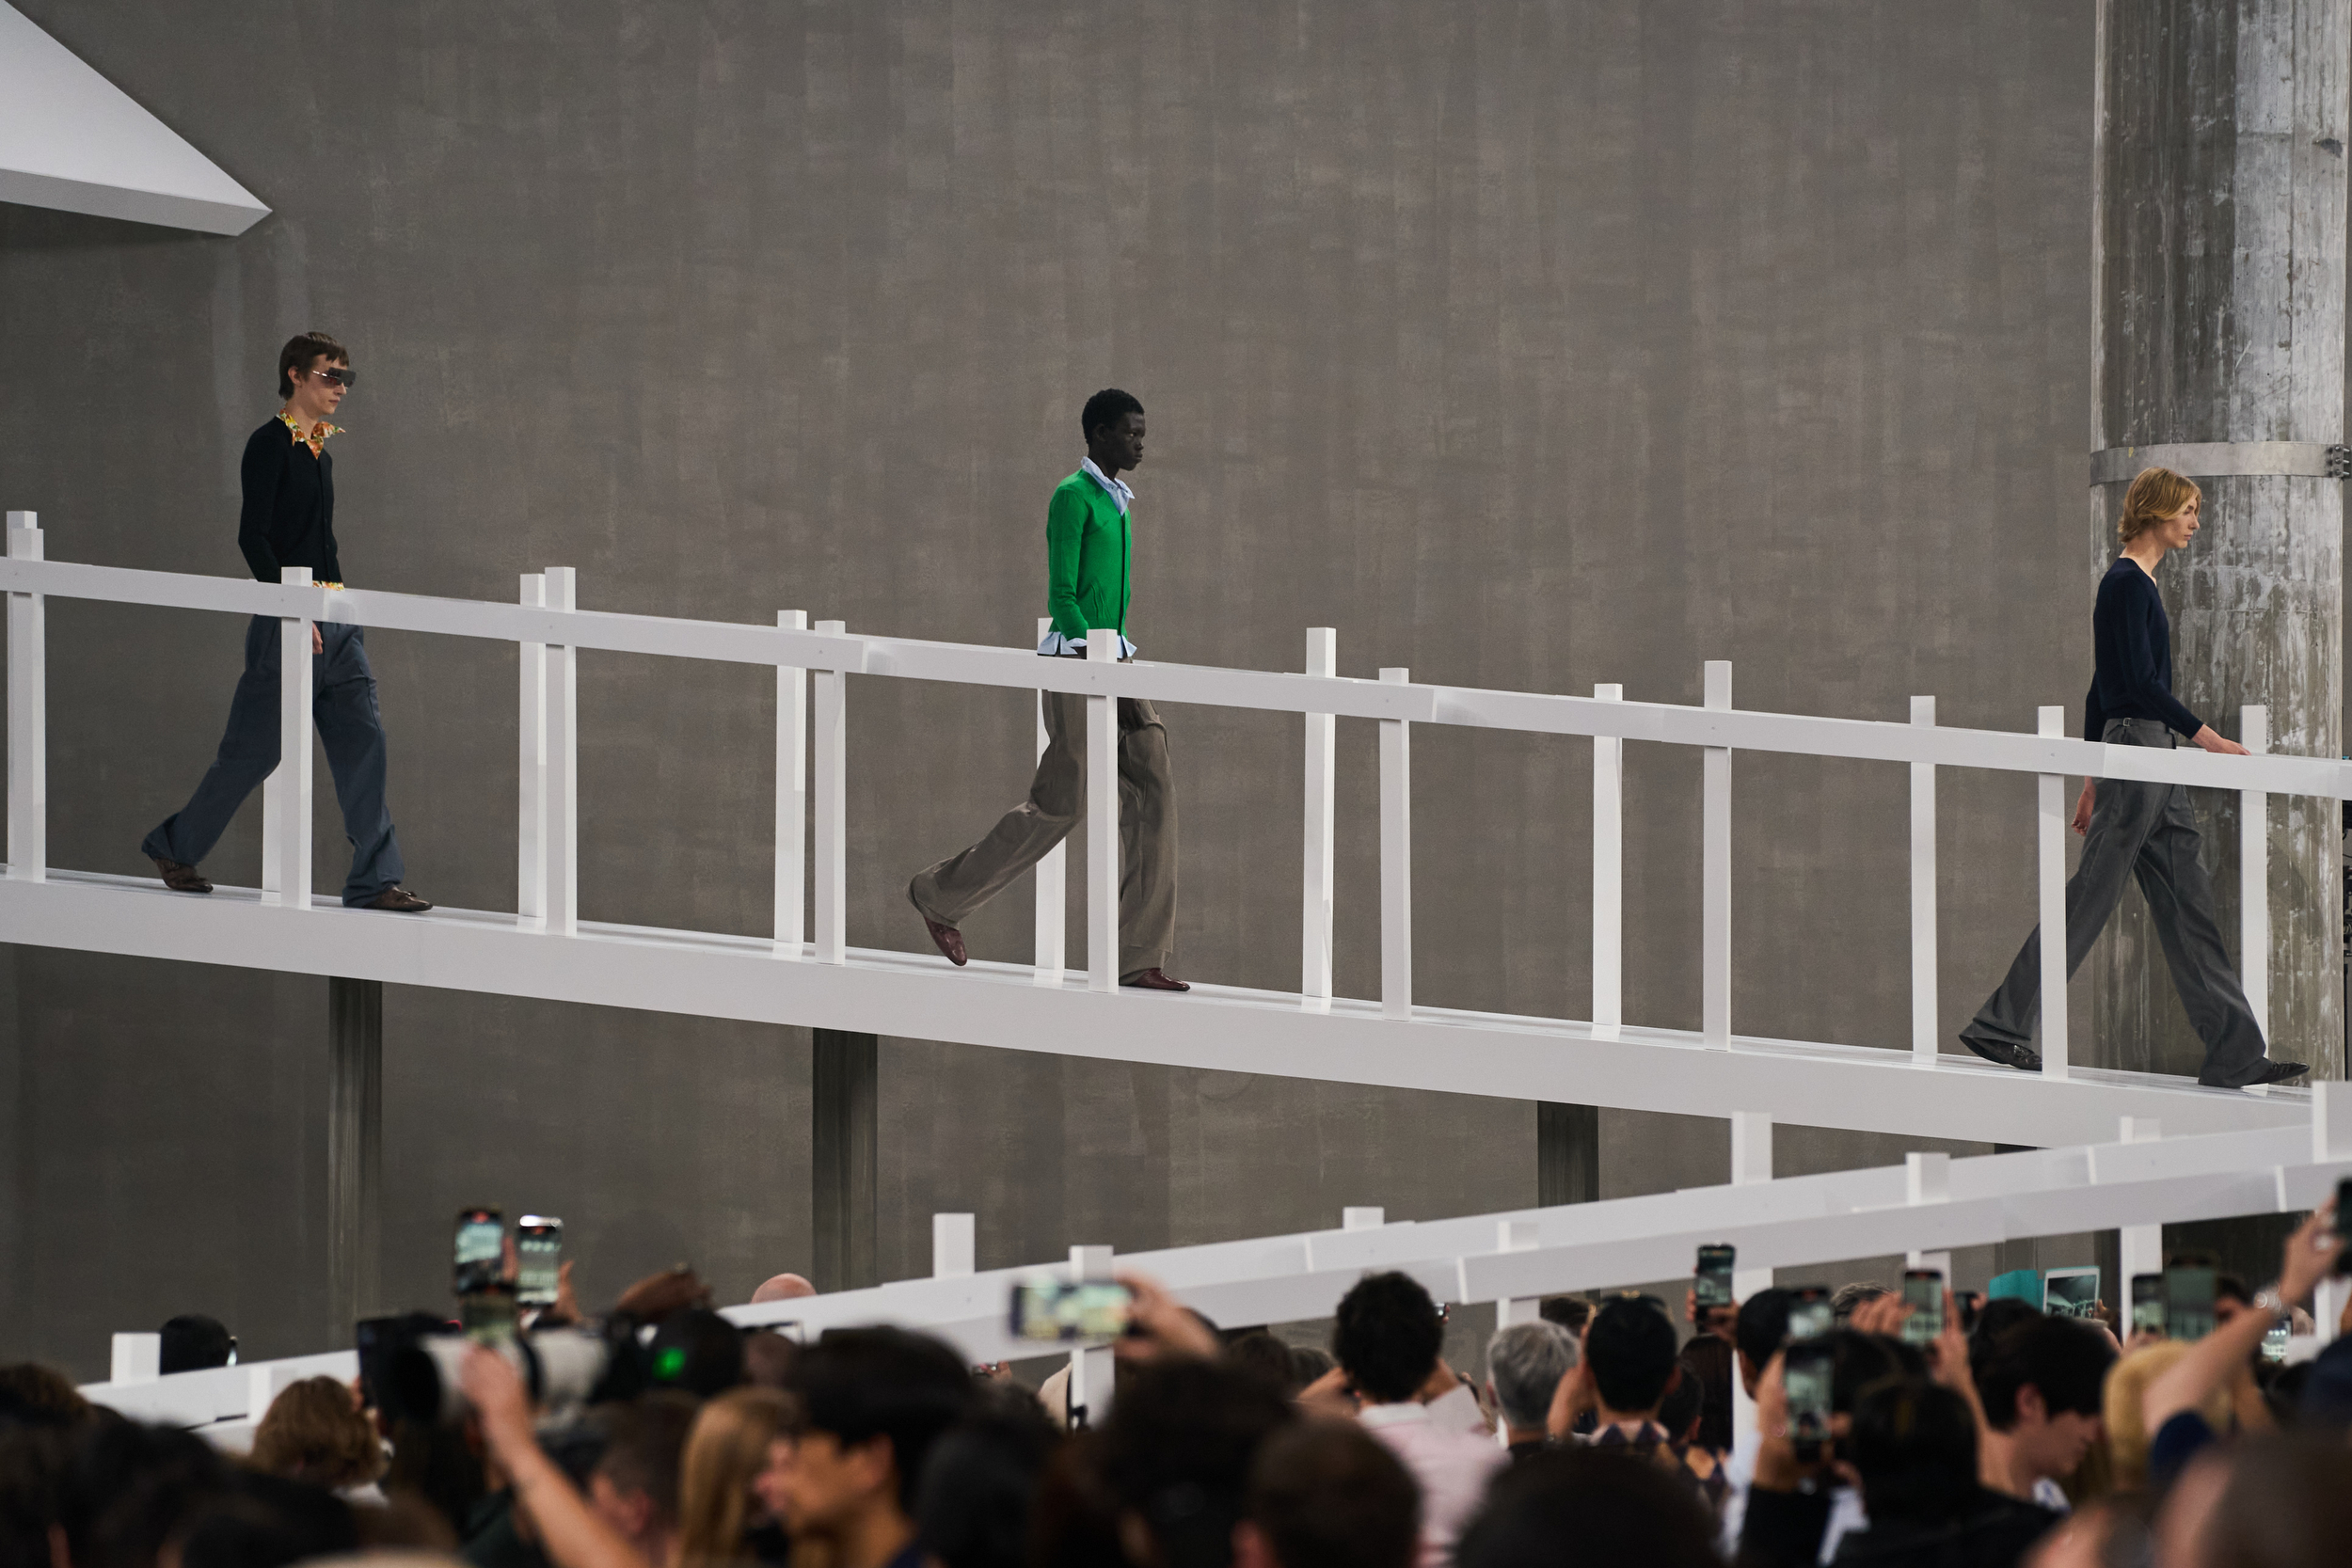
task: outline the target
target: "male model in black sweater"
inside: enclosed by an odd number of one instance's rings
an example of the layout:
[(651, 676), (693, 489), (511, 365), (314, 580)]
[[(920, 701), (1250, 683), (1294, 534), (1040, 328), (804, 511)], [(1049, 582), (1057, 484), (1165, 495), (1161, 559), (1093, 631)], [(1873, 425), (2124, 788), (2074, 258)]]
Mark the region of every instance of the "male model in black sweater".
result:
[[(2096, 785), (2087, 778), (2073, 819), (2075, 832), (2087, 834), (2081, 859), (2065, 893), (2067, 974), (2077, 969), (2134, 877), (2145, 895), (2182, 1005), (2206, 1049), (2198, 1082), (2207, 1086), (2242, 1087), (2278, 1082), (2308, 1071), (2304, 1063), (2266, 1060), (2266, 1044), (2224, 948), (2192, 808), (2185, 785), (2112, 779)], [(2119, 526), (2122, 550), (2100, 585), (2093, 616), (2095, 673), (2086, 703), (2085, 739), (2111, 744), (2171, 748), (2179, 736), (2209, 752), (2243, 755), (2246, 749), (2205, 725), (2172, 694), (2169, 621), (2152, 574), (2168, 551), (2186, 547), (2200, 527), (2201, 491), (2192, 482), (2167, 468), (2149, 468), (2132, 482)], [(1963, 1032), (1961, 1041), (1981, 1058), (2037, 1071), (2042, 1058), (2030, 1046), (2042, 980), (2038, 927), (2020, 950), (2004, 981)]]
[[(326, 440), (341, 430), (328, 420), (356, 379), (343, 346), (323, 334), (306, 333), (290, 341), (279, 356), (280, 411), (248, 437), (241, 467), (243, 499), (238, 544), (258, 580), (276, 583), (285, 566), (309, 567), (314, 583), (343, 584), (332, 529), (333, 487)], [(349, 906), (418, 913), (432, 906), (400, 886), (404, 864), (385, 800), (386, 744), (361, 628), (342, 623), (313, 623), (313, 709), (354, 852), (342, 900)], [(279, 759), (280, 632), (277, 619), (257, 615), (246, 628), (245, 664), (217, 755), (185, 806), (149, 834), (142, 847), (172, 890), (205, 895), (213, 886), (197, 869), (245, 799), (273, 771)]]

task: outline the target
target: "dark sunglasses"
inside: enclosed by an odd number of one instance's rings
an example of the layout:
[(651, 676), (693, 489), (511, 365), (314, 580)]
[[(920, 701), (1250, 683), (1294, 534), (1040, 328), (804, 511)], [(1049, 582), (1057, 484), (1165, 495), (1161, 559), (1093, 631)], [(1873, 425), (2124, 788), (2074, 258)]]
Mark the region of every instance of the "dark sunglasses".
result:
[(356, 372), (348, 368), (323, 367), (309, 372), (320, 379), (340, 385), (347, 390), (356, 387), (357, 375)]

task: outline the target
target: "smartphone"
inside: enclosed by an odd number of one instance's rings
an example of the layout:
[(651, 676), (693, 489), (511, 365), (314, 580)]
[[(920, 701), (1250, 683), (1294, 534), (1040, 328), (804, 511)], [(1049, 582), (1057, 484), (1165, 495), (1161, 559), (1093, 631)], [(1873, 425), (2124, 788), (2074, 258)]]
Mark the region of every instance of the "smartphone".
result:
[(1702, 1244), (1697, 1250), (1693, 1287), (1696, 1306), (1701, 1312), (1736, 1306), (1733, 1291), (1733, 1277), (1736, 1249), (1729, 1243)]
[(2168, 1267), (2163, 1276), (2166, 1334), (2176, 1339), (2198, 1340), (2215, 1330), (2216, 1270), (2211, 1266), (2189, 1266)]
[(1944, 1331), (1944, 1277), (1940, 1270), (1905, 1270), (1902, 1286), (1902, 1300), (1912, 1310), (1901, 1323), (1901, 1338), (1907, 1342), (1921, 1346), (1933, 1342)]
[(492, 1207), (462, 1210), (457, 1216), (454, 1238), (453, 1278), (455, 1293), (461, 1298), (501, 1290), (504, 1283), (504, 1228), (501, 1211)]
[(2100, 1271), (2094, 1266), (2050, 1269), (2044, 1272), (2042, 1310), (2046, 1315), (2090, 1319), (2100, 1300), (2099, 1290)]
[(1115, 1339), (1127, 1332), (1134, 1292), (1125, 1285), (1104, 1280), (1068, 1282), (1051, 1278), (1016, 1282), (1012, 1288), (1009, 1307), (1010, 1331), (1014, 1338), (1038, 1343)]
[(526, 1214), (519, 1218), (516, 1228), (517, 1274), (516, 1298), (518, 1307), (541, 1308), (552, 1307), (557, 1300), (562, 1249), (563, 1222), (557, 1217)]
[(1825, 1286), (1815, 1285), (1792, 1288), (1787, 1338), (1792, 1343), (1817, 1338), (1829, 1334), (1835, 1325), (1831, 1289)]
[(1787, 1397), (1789, 1432), (1799, 1461), (1809, 1464), (1821, 1458), (1830, 1435), (1834, 1355), (1829, 1344), (1819, 1340), (1791, 1344), (1785, 1354), (1784, 1383)]
[(2153, 1274), (2140, 1274), (2133, 1276), (2131, 1284), (2131, 1328), (2134, 1333), (2145, 1331), (2162, 1334), (2167, 1329), (2162, 1275)]
[(2288, 1354), (2291, 1323), (2283, 1320), (2274, 1323), (2265, 1335), (2258, 1348), (2263, 1360), (2274, 1365), (2283, 1364)]
[[(2352, 1273), (2352, 1176), (2340, 1180), (2336, 1192), (2334, 1228), (2344, 1243), (2335, 1261), (2334, 1272), (2340, 1275)], [(2347, 809), (2352, 811), (2352, 802), (2347, 802)]]

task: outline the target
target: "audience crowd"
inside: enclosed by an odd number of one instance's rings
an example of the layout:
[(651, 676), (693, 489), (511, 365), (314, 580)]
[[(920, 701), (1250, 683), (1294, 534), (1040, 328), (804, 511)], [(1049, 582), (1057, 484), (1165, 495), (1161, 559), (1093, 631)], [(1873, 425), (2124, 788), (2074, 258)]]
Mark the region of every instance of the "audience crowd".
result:
[[(942, 1340), (891, 1326), (832, 1330), (809, 1344), (728, 1323), (685, 1270), (640, 1281), (604, 1320), (579, 1323), (567, 1295), (545, 1323), (605, 1348), (593, 1389), (547, 1360), (452, 1342), (426, 1397), (379, 1359), (352, 1386), (318, 1377), (280, 1391), (238, 1457), (190, 1433), (140, 1423), (87, 1403), (62, 1375), (32, 1364), (0, 1368), (0, 1568), (258, 1568), (337, 1559), (517, 1568), (1488, 1568), (1926, 1564), (1965, 1568), (2337, 1568), (2352, 1561), (2352, 1320), (2317, 1356), (2285, 1368), (2261, 1356), (2263, 1336), (2335, 1268), (2340, 1242), (2325, 1209), (2288, 1240), (2275, 1286), (2237, 1295), (2213, 1333), (2194, 1341), (1947, 1294), (1940, 1333), (1880, 1286), (1840, 1289), (1826, 1345), (1831, 1413), (1826, 1443), (1792, 1433), (1788, 1342), (1793, 1292), (1772, 1289), (1713, 1309), (1629, 1293), (1556, 1299), (1492, 1334), (1480, 1379), (1446, 1363), (1441, 1309), (1408, 1275), (1367, 1275), (1339, 1303), (1327, 1355), (1258, 1328), (1224, 1331), (1138, 1277), (1109, 1411), (1091, 1422), (1062, 1386), (1032, 1391), (999, 1367), (971, 1368)], [(235, 1343), (211, 1320), (181, 1319), (167, 1335), (174, 1366), (223, 1364)], [(805, 1280), (779, 1275), (770, 1299), (808, 1293)], [(433, 1336), (449, 1325), (419, 1315), (405, 1332)]]

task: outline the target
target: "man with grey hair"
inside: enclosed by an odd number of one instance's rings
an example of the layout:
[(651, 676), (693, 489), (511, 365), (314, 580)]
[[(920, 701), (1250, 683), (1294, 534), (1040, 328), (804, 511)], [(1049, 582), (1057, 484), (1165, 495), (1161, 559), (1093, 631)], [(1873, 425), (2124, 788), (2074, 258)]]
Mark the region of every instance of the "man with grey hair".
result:
[(1511, 1459), (1516, 1463), (1546, 1447), (1548, 1416), (1561, 1380), (1579, 1365), (1579, 1341), (1558, 1323), (1541, 1320), (1504, 1326), (1491, 1337), (1488, 1347), (1488, 1387), (1501, 1413)]

